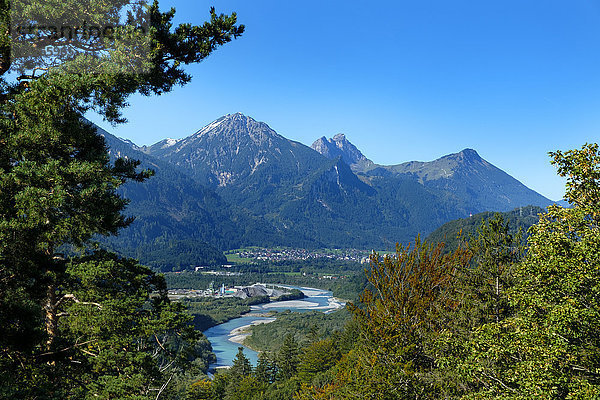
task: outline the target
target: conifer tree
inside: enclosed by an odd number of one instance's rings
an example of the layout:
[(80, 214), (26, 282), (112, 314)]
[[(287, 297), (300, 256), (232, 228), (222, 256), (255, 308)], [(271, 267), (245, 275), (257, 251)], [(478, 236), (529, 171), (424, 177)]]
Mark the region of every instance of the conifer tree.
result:
[[(0, 3), (0, 189), (0, 398), (160, 398), (173, 376), (170, 369), (177, 364), (169, 336), (185, 337), (186, 321), (177, 305), (169, 305), (163, 280), (131, 260), (124, 260), (104, 252), (72, 256), (61, 253), (66, 247), (86, 249), (94, 235), (113, 235), (132, 221), (121, 214), (128, 202), (115, 192), (127, 180), (141, 181), (151, 176), (151, 171), (136, 171), (137, 161), (120, 159), (111, 164), (104, 140), (82, 116), (93, 109), (112, 123), (124, 122), (120, 112), (131, 94), (162, 94), (191, 79), (182, 66), (201, 61), (219, 46), (239, 36), (244, 27), (237, 25), (235, 15), (218, 15), (211, 9), (210, 21), (201, 26), (183, 25), (173, 27), (174, 10), (161, 13), (156, 2), (147, 9), (150, 28), (146, 40), (150, 50), (145, 69), (133, 71), (126, 69), (136, 61), (126, 42), (96, 42), (100, 47), (99, 57), (91, 57), (85, 53), (63, 62), (39, 65), (36, 57), (14, 58), (12, 52), (18, 34), (8, 25), (20, 9), (30, 24), (41, 24), (47, 16), (80, 18), (84, 21), (112, 21), (126, 7), (127, 1), (44, 2), (14, 0)], [(80, 43), (71, 42), (65, 45), (82, 48)]]
[(469, 246), (474, 256), (474, 266), (463, 272), (464, 281), (472, 287), (468, 292), (472, 294), (481, 314), (479, 324), (493, 321), (498, 322), (508, 316), (510, 311), (507, 299), (505, 295), (507, 289), (512, 287), (515, 282), (513, 267), (520, 261), (524, 254), (524, 247), (521, 242), (521, 231), (514, 235), (510, 233), (508, 222), (505, 222), (501, 214), (497, 213), (492, 219), (482, 222), (477, 232), (477, 237), (470, 241)]
[(238, 382), (243, 378), (250, 375), (252, 372), (252, 366), (249, 360), (245, 355), (243, 351), (244, 348), (240, 346), (237, 353), (232, 365), (228, 372), (229, 377), (233, 383)]
[(276, 373), (276, 368), (275, 364), (267, 354), (265, 351), (259, 353), (257, 365), (255, 369), (254, 374), (257, 380), (262, 383), (271, 383), (275, 381)]
[(284, 380), (289, 379), (295, 375), (299, 361), (299, 350), (298, 345), (293, 334), (287, 334), (283, 343), (277, 354), (277, 361), (278, 375), (279, 379)]

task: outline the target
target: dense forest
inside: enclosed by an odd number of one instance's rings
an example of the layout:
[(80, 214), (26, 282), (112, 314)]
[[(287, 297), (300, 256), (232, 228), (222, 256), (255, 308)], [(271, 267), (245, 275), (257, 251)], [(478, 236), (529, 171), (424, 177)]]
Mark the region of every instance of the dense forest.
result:
[[(459, 246), (461, 242), (475, 236), (482, 220), (486, 221), (495, 217), (497, 213), (493, 212), (484, 212), (473, 215), (468, 218), (463, 218), (451, 221), (442, 225), (427, 237), (427, 241), (431, 243), (444, 243), (446, 251), (456, 250)], [(521, 237), (525, 244), (527, 238), (529, 228), (538, 222), (540, 214), (544, 213), (544, 209), (537, 206), (525, 206), (511, 211), (500, 213), (502, 217), (508, 224), (510, 233), (514, 235), (520, 234)]]
[[(253, 343), (266, 349), (254, 369), (250, 366), (241, 348), (230, 371), (218, 374), (213, 381), (201, 380), (193, 384), (188, 394), (190, 399), (351, 399), (362, 398), (385, 399), (468, 399), (595, 398), (599, 396), (598, 370), (600, 305), (598, 299), (600, 277), (598, 273), (600, 234), (600, 156), (597, 145), (586, 145), (580, 150), (552, 153), (553, 163), (558, 167), (559, 175), (567, 177), (567, 199), (572, 207), (551, 206), (530, 229), (526, 245), (500, 214), (481, 221), (475, 235), (450, 252), (445, 251), (443, 243), (435, 245), (417, 240), (412, 246), (398, 247), (395, 255), (383, 257), (373, 256), (367, 277), (371, 287), (363, 292), (358, 303), (351, 304), (352, 322), (334, 333), (313, 331), (299, 343), (296, 334), (288, 334), (275, 346), (257, 337)], [(290, 315), (287, 325), (296, 326), (302, 318)]]
[(251, 335), (244, 341), (244, 345), (261, 352), (274, 353), (280, 349), (285, 339), (288, 335), (292, 335), (301, 350), (306, 347), (312, 342), (318, 339), (326, 339), (339, 332), (343, 331), (345, 325), (350, 319), (350, 315), (346, 308), (329, 313), (325, 314), (319, 311), (297, 312), (285, 311), (276, 313), (276, 321), (268, 324), (255, 325), (251, 327)]

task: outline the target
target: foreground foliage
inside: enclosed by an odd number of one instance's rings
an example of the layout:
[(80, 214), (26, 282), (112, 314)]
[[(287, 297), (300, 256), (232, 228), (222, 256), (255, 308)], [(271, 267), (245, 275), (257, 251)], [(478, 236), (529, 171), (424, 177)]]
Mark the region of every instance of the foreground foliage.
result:
[(516, 284), (509, 294), (510, 304), (516, 310), (514, 315), (501, 322), (483, 325), (475, 335), (470, 356), (466, 365), (469, 377), (480, 383), (481, 389), (474, 397), (500, 396), (518, 399), (538, 397), (551, 398), (594, 398), (600, 394), (600, 354), (599, 350), (600, 326), (600, 305), (598, 301), (600, 290), (600, 254), (598, 250), (600, 242), (600, 160), (598, 145), (585, 145), (581, 150), (552, 153), (553, 161), (558, 167), (559, 174), (567, 178), (566, 198), (574, 207), (569, 209), (552, 205), (530, 232), (528, 256), (516, 268)]
[[(0, 397), (56, 399), (84, 398), (155, 399), (169, 395), (174, 382), (185, 375), (183, 365), (200, 375), (207, 367), (198, 356), (206, 352), (207, 343), (187, 327), (188, 321), (180, 306), (167, 301), (165, 280), (132, 260), (94, 249), (91, 239), (96, 235), (113, 235), (132, 221), (121, 214), (128, 202), (115, 192), (126, 181), (141, 181), (151, 176), (151, 171), (137, 171), (138, 162), (127, 159), (110, 160), (104, 140), (82, 116), (93, 109), (112, 122), (123, 122), (120, 112), (130, 94), (162, 94), (191, 79), (182, 69), (183, 64), (199, 62), (216, 48), (241, 34), (244, 27), (237, 26), (235, 16), (217, 15), (213, 9), (210, 21), (199, 27), (188, 25), (172, 26), (174, 11), (160, 12), (156, 2), (148, 9), (150, 62), (145, 71), (126, 70), (136, 54), (123, 43), (94, 43), (103, 50), (97, 58), (84, 55), (64, 62), (37, 65), (35, 58), (11, 59), (8, 1), (0, 1), (0, 126)], [(45, 16), (67, 16), (82, 21), (112, 23), (128, 2), (24, 2), (13, 0), (9, 7), (28, 10), (28, 22), (43, 25)], [(61, 252), (64, 248), (80, 249), (67, 255)]]
[[(581, 149), (551, 154), (561, 176), (568, 178), (566, 198), (573, 207), (568, 209), (553, 205), (529, 231), (527, 254), (521, 249), (519, 235), (513, 235), (508, 225), (499, 215), (482, 223), (477, 236), (471, 239), (466, 253), (451, 265), (417, 241), (416, 248), (399, 251), (394, 259), (373, 260), (369, 279), (375, 290), (364, 295), (362, 307), (356, 307), (354, 312), (361, 324), (361, 339), (332, 371), (337, 375), (333, 384), (321, 387), (307, 387), (297, 395), (303, 399), (335, 399), (358, 398), (390, 399), (417, 398), (529, 399), (533, 398), (564, 399), (570, 398), (589, 399), (600, 395), (599, 367), (600, 307), (598, 300), (600, 290), (599, 259), (600, 229), (600, 156), (596, 144)], [(468, 252), (472, 263), (465, 263)], [(421, 263), (429, 268), (414, 268)]]
[[(233, 398), (263, 399), (288, 398), (291, 390), (295, 399), (576, 399), (592, 399), (600, 396), (600, 224), (600, 155), (595, 143), (579, 150), (551, 153), (560, 175), (567, 178), (567, 199), (573, 208), (552, 206), (529, 231), (526, 253), (520, 237), (499, 214), (482, 222), (474, 237), (458, 239), (458, 248), (452, 253), (445, 253), (442, 245), (433, 246), (417, 240), (413, 247), (398, 247), (396, 255), (382, 258), (374, 255), (367, 276), (371, 287), (351, 309), (354, 316), (352, 328), (326, 339), (312, 341), (296, 352), (289, 336), (273, 356), (263, 355), (258, 367), (241, 378), (224, 374), (213, 381), (198, 383), (198, 387), (209, 388), (202, 396), (190, 391), (190, 399), (212, 399)], [(266, 365), (274, 365), (275, 375), (265, 374)], [(240, 384), (231, 393), (231, 378)]]

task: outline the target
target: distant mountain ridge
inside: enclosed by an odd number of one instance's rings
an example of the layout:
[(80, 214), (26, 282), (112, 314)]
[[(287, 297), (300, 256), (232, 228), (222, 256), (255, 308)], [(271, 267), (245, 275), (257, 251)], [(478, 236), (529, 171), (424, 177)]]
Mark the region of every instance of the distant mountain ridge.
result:
[(146, 263), (164, 270), (177, 269), (197, 265), (226, 263), (222, 250), (241, 247), (246, 245), (308, 247), (320, 245), (314, 241), (299, 239), (301, 235), (291, 234), (285, 230), (280, 230), (260, 217), (253, 216), (243, 209), (230, 205), (211, 189), (197, 182), (178, 167), (142, 152), (140, 147), (125, 139), (118, 138), (98, 127), (98, 133), (104, 137), (112, 157), (124, 157), (141, 160), (140, 168), (149, 168), (155, 170), (155, 175), (143, 183), (129, 182), (119, 189), (120, 193), (131, 202), (125, 213), (135, 217), (133, 224), (120, 232), (119, 236), (99, 239), (124, 255), (137, 258)]
[[(469, 149), (429, 162), (410, 162), (388, 166), (373, 163), (341, 133), (330, 139), (320, 138), (310, 147), (285, 138), (264, 123), (239, 113), (221, 117), (184, 139), (165, 139), (151, 146), (139, 146), (104, 133), (111, 149), (129, 157), (143, 159), (143, 164), (157, 169), (157, 175), (142, 185), (152, 186), (152, 191), (128, 184), (123, 192), (132, 199), (130, 210), (133, 214), (140, 214), (145, 231), (167, 231), (171, 239), (200, 240), (220, 250), (251, 244), (260, 245), (282, 244), (303, 247), (331, 247), (392, 248), (396, 242), (409, 242), (419, 233), (426, 235), (445, 222), (484, 211), (505, 211), (530, 204), (544, 207), (552, 203), (480, 157), (475, 150)], [(151, 237), (138, 233), (130, 238)]]
[[(401, 177), (415, 180), (425, 187), (447, 192), (450, 199), (454, 200), (457, 207), (464, 209), (467, 214), (480, 212), (488, 210), (501, 211), (506, 211), (519, 206), (528, 205), (546, 206), (554, 202), (528, 188), (520, 182), (485, 160), (474, 149), (464, 149), (458, 153), (450, 154), (429, 162), (412, 161), (390, 166), (376, 164), (361, 156), (370, 163), (366, 168), (366, 163), (354, 163), (353, 170), (360, 176), (364, 176), (366, 180), (372, 181), (378, 179), (389, 183)], [(336, 155), (325, 143), (323, 138), (312, 144), (314, 149), (326, 156), (332, 157)], [(344, 142), (349, 143), (344, 136)], [(329, 139), (329, 143), (335, 140)]]
[[(210, 186), (222, 187), (238, 184), (263, 169), (263, 165), (269, 168), (298, 168), (294, 172), (300, 174), (307, 174), (309, 162), (317, 163), (318, 156), (304, 145), (289, 140), (278, 134), (265, 123), (256, 121), (239, 113), (224, 116), (212, 122), (189, 137), (168, 143), (162, 141), (145, 149), (146, 153), (183, 168), (199, 181)], [(297, 159), (306, 160), (301, 165)]]
[(315, 141), (311, 146), (311, 148), (326, 157), (332, 159), (339, 157), (354, 170), (358, 170), (363, 171), (372, 167), (375, 165), (372, 161), (365, 157), (359, 149), (347, 140), (346, 136), (340, 133), (335, 135), (330, 139), (323, 137)]

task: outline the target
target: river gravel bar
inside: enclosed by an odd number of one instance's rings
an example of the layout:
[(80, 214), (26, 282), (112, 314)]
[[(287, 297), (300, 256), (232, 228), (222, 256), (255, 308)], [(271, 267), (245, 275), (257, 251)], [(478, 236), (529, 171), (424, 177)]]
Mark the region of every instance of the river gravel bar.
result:
[(229, 341), (239, 344), (243, 344), (243, 342), (251, 333), (247, 331), (251, 326), (269, 323), (274, 322), (277, 318), (263, 318), (263, 319), (252, 321), (251, 324), (239, 327), (234, 329), (230, 331), (229, 336)]

